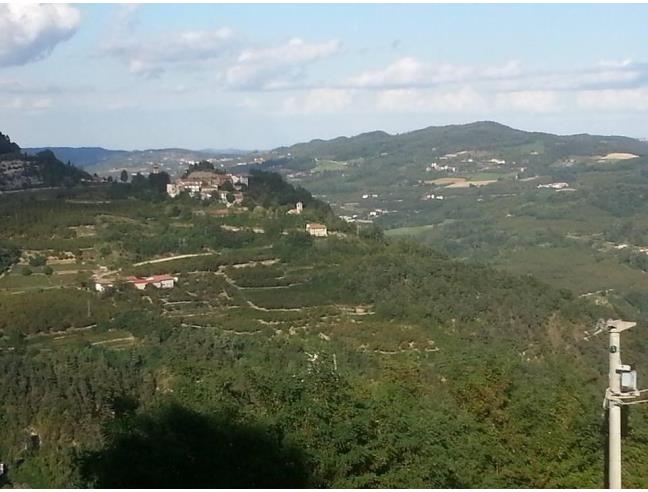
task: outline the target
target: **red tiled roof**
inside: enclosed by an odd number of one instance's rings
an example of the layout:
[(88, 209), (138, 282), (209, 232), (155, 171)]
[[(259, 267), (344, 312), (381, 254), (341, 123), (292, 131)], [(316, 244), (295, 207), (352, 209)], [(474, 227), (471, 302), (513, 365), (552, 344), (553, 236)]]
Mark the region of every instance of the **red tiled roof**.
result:
[(128, 276), (127, 279), (129, 282), (139, 284), (144, 283), (146, 284), (158, 282), (170, 280), (175, 280), (176, 278), (172, 276), (167, 274), (157, 275), (145, 278), (133, 276)]
[(157, 282), (167, 280), (175, 280), (175, 277), (172, 276), (167, 274), (162, 274), (164, 275), (155, 275), (146, 279), (152, 282)]

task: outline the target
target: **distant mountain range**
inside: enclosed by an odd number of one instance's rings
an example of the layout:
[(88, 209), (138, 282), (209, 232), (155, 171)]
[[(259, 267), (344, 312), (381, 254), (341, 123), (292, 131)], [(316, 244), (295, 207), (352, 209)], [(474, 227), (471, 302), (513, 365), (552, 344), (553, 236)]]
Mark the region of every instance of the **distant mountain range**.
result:
[(45, 150), (52, 151), (62, 162), (68, 162), (92, 172), (107, 174), (119, 172), (124, 169), (134, 172), (148, 172), (155, 163), (173, 174), (186, 167), (188, 161), (197, 161), (205, 159), (222, 158), (229, 156), (233, 158), (245, 155), (248, 152), (237, 149), (217, 149), (193, 150), (177, 148), (137, 150), (132, 151), (109, 149), (98, 147), (33, 147), (24, 149), (25, 153), (36, 154)]
[(65, 162), (70, 162), (75, 165), (85, 168), (92, 168), (112, 159), (126, 156), (129, 152), (124, 150), (113, 150), (100, 147), (35, 147), (24, 149), (25, 153), (36, 154), (45, 150), (50, 150), (61, 160)]
[(595, 155), (614, 152), (628, 152), (640, 155), (648, 154), (648, 142), (621, 136), (603, 136), (584, 134), (563, 136), (539, 132), (529, 132), (518, 130), (496, 122), (483, 121), (460, 125), (434, 126), (405, 133), (392, 135), (382, 131), (370, 132), (351, 137), (340, 137), (330, 140), (314, 140), (276, 149), (279, 154), (290, 154), (294, 157), (306, 157), (329, 158), (337, 160), (346, 160), (399, 154), (408, 159), (429, 158), (463, 150), (479, 150), (506, 153), (515, 153), (521, 151), (526, 147), (539, 147), (543, 154), (558, 158), (570, 155)]
[(278, 148), (267, 152), (253, 153), (237, 149), (214, 149), (194, 150), (175, 148), (126, 151), (92, 147), (44, 147), (23, 149), (27, 154), (50, 150), (63, 162), (70, 162), (89, 171), (104, 174), (117, 173), (124, 169), (134, 172), (149, 172), (154, 164), (173, 174), (180, 172), (192, 161), (217, 158), (225, 167), (248, 163), (255, 166), (264, 159), (267, 166), (288, 174), (292, 172), (347, 172), (361, 168), (364, 173), (368, 168), (390, 172), (405, 172), (412, 166), (417, 168), (446, 154), (467, 151), (486, 153), (494, 157), (524, 163), (549, 163), (572, 156), (602, 156), (612, 153), (628, 153), (640, 156), (648, 155), (648, 142), (621, 136), (604, 136), (584, 134), (563, 136), (540, 132), (527, 132), (488, 120), (460, 125), (434, 126), (399, 134), (389, 134), (383, 131), (374, 131), (350, 137), (340, 137), (329, 140), (316, 140)]

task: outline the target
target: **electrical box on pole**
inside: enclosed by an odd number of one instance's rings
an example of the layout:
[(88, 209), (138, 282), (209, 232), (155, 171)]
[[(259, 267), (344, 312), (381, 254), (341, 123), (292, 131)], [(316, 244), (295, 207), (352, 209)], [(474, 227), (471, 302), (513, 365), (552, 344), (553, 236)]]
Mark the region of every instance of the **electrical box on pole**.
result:
[(635, 322), (609, 319), (605, 322), (609, 335), (608, 353), (609, 359), (608, 387), (605, 396), (605, 407), (608, 412), (609, 431), (608, 436), (608, 467), (609, 489), (620, 489), (622, 485), (621, 442), (621, 406), (647, 402), (648, 400), (630, 400), (639, 396), (642, 391), (638, 390), (637, 381), (637, 373), (630, 366), (621, 362), (620, 343), (620, 337), (621, 333), (636, 326)]

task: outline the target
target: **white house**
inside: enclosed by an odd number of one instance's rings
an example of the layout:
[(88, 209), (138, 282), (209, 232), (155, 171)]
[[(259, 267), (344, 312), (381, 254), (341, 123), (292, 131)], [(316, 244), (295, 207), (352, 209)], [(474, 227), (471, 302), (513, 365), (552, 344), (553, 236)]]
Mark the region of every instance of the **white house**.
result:
[(175, 286), (175, 282), (179, 279), (170, 275), (155, 275), (153, 276), (144, 278), (140, 277), (131, 276), (127, 277), (127, 281), (135, 286), (139, 290), (144, 290), (147, 285), (152, 285), (157, 288), (172, 288)]
[(318, 223), (307, 223), (306, 226), (306, 230), (311, 236), (320, 237), (327, 237), (328, 234), (326, 225)]
[(565, 182), (554, 182), (556, 183), (542, 184), (538, 185), (537, 187), (538, 189), (545, 188), (558, 189), (556, 190), (568, 188), (569, 184)]
[(104, 293), (114, 288), (114, 283), (110, 281), (102, 280), (96, 280), (94, 285), (97, 292)]

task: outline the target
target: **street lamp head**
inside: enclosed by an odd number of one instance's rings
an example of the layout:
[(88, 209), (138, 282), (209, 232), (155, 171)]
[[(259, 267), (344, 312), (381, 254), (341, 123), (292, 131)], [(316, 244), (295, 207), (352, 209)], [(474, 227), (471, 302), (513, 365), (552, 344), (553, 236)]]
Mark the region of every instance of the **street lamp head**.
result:
[(638, 323), (634, 322), (621, 320), (617, 319), (618, 320), (607, 319), (606, 325), (609, 331), (613, 333), (619, 333), (634, 327)]

